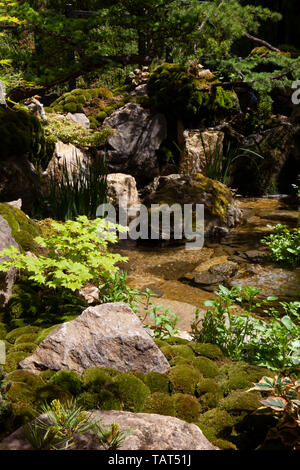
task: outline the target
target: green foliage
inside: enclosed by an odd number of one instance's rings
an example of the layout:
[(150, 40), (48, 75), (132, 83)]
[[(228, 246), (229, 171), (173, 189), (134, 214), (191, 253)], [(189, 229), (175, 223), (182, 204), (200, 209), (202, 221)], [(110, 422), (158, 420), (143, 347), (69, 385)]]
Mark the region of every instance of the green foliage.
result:
[(160, 111), (183, 120), (185, 122), (193, 122), (197, 118), (204, 122), (205, 121), (211, 120), (221, 114), (227, 113), (233, 106), (234, 96), (234, 92), (223, 90), (222, 87), (216, 87), (215, 93), (210, 90), (211, 83), (204, 80), (204, 83), (186, 72), (186, 68), (182, 66), (173, 64), (164, 64), (156, 68), (151, 74), (147, 86), (148, 94), (154, 107)]
[[(211, 301), (206, 301), (205, 305), (211, 308), (207, 311), (203, 320), (196, 320), (193, 326), (194, 334), (198, 341), (217, 344), (225, 354), (235, 360), (244, 360), (250, 363), (268, 367), (275, 370), (300, 364), (299, 343), (299, 302), (280, 302), (279, 304), (284, 315), (273, 307), (264, 308), (264, 314), (268, 316), (269, 320), (265, 321), (252, 315), (255, 310), (265, 306), (278, 299), (271, 297), (258, 303), (256, 298), (260, 292), (258, 288), (247, 286), (235, 286), (230, 290), (223, 286), (219, 286), (217, 293), (218, 298)], [(243, 311), (237, 315), (230, 313), (236, 302), (242, 306)], [(201, 322), (201, 330), (197, 329)]]
[(99, 291), (101, 300), (103, 303), (114, 302), (122, 302), (126, 303), (131, 307), (134, 312), (138, 312), (138, 304), (141, 299), (139, 290), (130, 288), (126, 283), (127, 277), (127, 272), (123, 271), (113, 274), (110, 273), (106, 276), (102, 276), (102, 281), (99, 285)]
[(101, 271), (116, 272), (118, 268), (114, 265), (119, 261), (127, 261), (119, 255), (107, 252), (107, 246), (109, 242), (114, 243), (118, 240), (115, 233), (108, 231), (116, 228), (120, 231), (124, 231), (124, 228), (107, 222), (103, 219), (97, 219), (91, 222), (86, 216), (80, 216), (74, 221), (68, 221), (64, 223), (52, 222), (55, 233), (47, 238), (38, 237), (34, 240), (42, 247), (48, 249), (48, 257), (40, 256), (35, 258), (21, 254), (14, 246), (4, 250), (0, 254), (10, 257), (10, 261), (6, 261), (0, 266), (0, 270), (5, 271), (12, 265), (30, 274), (28, 278), (38, 284), (52, 288), (66, 288), (72, 291), (80, 289), (87, 281), (101, 276)]
[(97, 160), (87, 165), (83, 164), (78, 157), (76, 161), (73, 165), (68, 164), (67, 161), (63, 161), (60, 168), (53, 168), (49, 175), (49, 184), (47, 189), (44, 193), (45, 203), (45, 208), (43, 212), (47, 212), (56, 220), (60, 220), (64, 221), (74, 219), (80, 215), (84, 215), (92, 219), (96, 217), (97, 209), (102, 203), (106, 203), (107, 195), (107, 170), (105, 162)]
[(264, 377), (250, 389), (247, 391), (256, 390), (265, 393), (270, 396), (260, 401), (263, 406), (264, 411), (271, 412), (276, 418), (277, 423), (275, 427), (269, 430), (266, 440), (271, 439), (279, 439), (286, 448), (290, 448), (294, 450), (299, 450), (300, 444), (300, 388), (300, 379), (294, 382), (288, 377), (284, 377), (277, 375), (274, 377)]
[[(178, 317), (167, 308), (162, 305), (157, 305), (150, 301), (149, 306), (145, 311), (154, 324), (155, 325), (146, 325), (146, 327), (152, 329), (156, 338), (163, 339), (167, 337), (176, 335), (178, 332), (177, 324), (178, 322)], [(163, 312), (159, 311), (163, 310)]]
[(115, 450), (119, 448), (124, 440), (130, 435), (131, 431), (129, 430), (122, 431), (117, 423), (113, 422), (109, 427), (104, 426), (100, 421), (94, 423), (93, 430), (95, 434), (98, 438), (105, 449), (106, 450)]
[(293, 230), (289, 230), (286, 225), (278, 224), (276, 226), (272, 226), (268, 225), (269, 229), (273, 229), (274, 233), (264, 238), (261, 242), (265, 245), (269, 247), (271, 251), (271, 259), (277, 263), (289, 266), (293, 268), (299, 266), (300, 266), (300, 227)]

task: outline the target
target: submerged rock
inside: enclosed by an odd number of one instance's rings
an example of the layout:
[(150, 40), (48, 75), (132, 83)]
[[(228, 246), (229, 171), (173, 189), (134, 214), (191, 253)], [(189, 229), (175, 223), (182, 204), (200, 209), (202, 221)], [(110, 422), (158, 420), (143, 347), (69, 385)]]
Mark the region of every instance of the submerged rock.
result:
[(26, 358), (20, 363), (20, 367), (37, 373), (45, 369), (58, 370), (64, 369), (71, 370), (81, 373), (86, 369), (92, 367), (110, 367), (124, 372), (134, 370), (145, 373), (152, 371), (163, 373), (170, 367), (165, 357), (143, 327), (139, 319), (125, 303), (109, 303), (88, 308), (75, 320), (62, 324), (52, 331), (38, 347), (32, 356)]

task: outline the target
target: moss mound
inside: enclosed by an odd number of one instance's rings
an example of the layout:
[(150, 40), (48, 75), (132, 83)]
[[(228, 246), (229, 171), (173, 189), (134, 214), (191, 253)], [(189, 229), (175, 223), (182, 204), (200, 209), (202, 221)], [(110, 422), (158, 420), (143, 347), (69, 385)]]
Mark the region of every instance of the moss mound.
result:
[(4, 366), (5, 371), (9, 373), (17, 369), (19, 365), (19, 361), (20, 362), (30, 355), (28, 352), (18, 351), (15, 352), (10, 350), (6, 356), (6, 362)]
[(188, 422), (194, 422), (198, 421), (201, 414), (202, 408), (200, 404), (195, 397), (188, 394), (183, 394), (179, 393), (172, 396), (174, 401), (175, 411), (175, 416), (178, 418)]
[(13, 110), (5, 108), (0, 105), (0, 132), (1, 136), (0, 145), (0, 160), (12, 156), (22, 157), (28, 155), (29, 158), (35, 166), (40, 166), (45, 169), (49, 160), (49, 152), (41, 123), (38, 118), (37, 118), (25, 110), (17, 109), (17, 107)]
[(233, 429), (234, 423), (232, 418), (229, 413), (223, 410), (216, 408), (211, 410), (207, 411), (201, 415), (197, 423), (201, 429), (204, 428), (213, 428), (213, 434), (217, 437), (229, 437)]
[(26, 385), (32, 389), (36, 390), (44, 385), (44, 382), (42, 378), (31, 372), (24, 370), (16, 370), (6, 375), (5, 380), (6, 383), (13, 382), (21, 383)]
[(67, 370), (61, 370), (54, 375), (50, 378), (49, 383), (57, 385), (63, 389), (66, 390), (71, 393), (71, 394), (76, 396), (80, 394), (82, 390), (82, 381), (80, 376), (76, 372)]
[(194, 352), (197, 355), (203, 356), (213, 360), (219, 360), (223, 358), (224, 356), (223, 352), (221, 350), (217, 345), (202, 343), (190, 342), (189, 346)]
[(179, 392), (187, 394), (194, 394), (195, 392), (196, 386), (202, 376), (199, 370), (193, 367), (189, 366), (181, 365), (173, 367), (166, 373), (168, 377), (170, 382), (170, 386), (172, 393), (177, 393)]
[(86, 410), (94, 410), (98, 408), (99, 402), (99, 395), (96, 393), (86, 392), (82, 392), (78, 397), (78, 404), (81, 406)]
[(202, 356), (199, 356), (194, 359), (192, 363), (195, 368), (199, 369), (199, 370), (204, 377), (211, 378), (216, 377), (218, 374), (219, 370), (216, 364), (211, 360), (207, 358)]
[(220, 86), (215, 87), (213, 91), (211, 85), (218, 82), (214, 79), (200, 80), (188, 73), (185, 67), (175, 64), (169, 64), (165, 63), (156, 68), (151, 74), (147, 86), (148, 94), (150, 99), (151, 105), (163, 113), (173, 116), (186, 122), (192, 122), (196, 120), (200, 120), (204, 123), (212, 122), (218, 116), (226, 114), (233, 108), (236, 101), (236, 96), (234, 92), (225, 90)]
[(175, 416), (175, 403), (173, 397), (165, 393), (160, 392), (156, 392), (147, 397), (143, 411), (144, 412), (154, 414), (164, 415), (169, 416)]
[(273, 376), (274, 372), (270, 371), (267, 369), (257, 366), (250, 365), (242, 362), (237, 362), (239, 363), (225, 364), (219, 369), (218, 378), (218, 382), (222, 388), (225, 394), (229, 393), (230, 391), (237, 390), (246, 390), (251, 387), (253, 383), (257, 382), (264, 376)]
[(168, 377), (162, 374), (155, 372), (150, 372), (144, 375), (144, 382), (149, 388), (152, 394), (153, 393), (157, 392), (168, 393), (169, 391), (169, 382)]
[(122, 408), (126, 411), (141, 412), (144, 406), (145, 402), (147, 398), (150, 394), (150, 390), (140, 379), (129, 373), (125, 373), (116, 377), (111, 384), (106, 387), (109, 391), (113, 393), (115, 397), (119, 399), (122, 404)]
[(8, 204), (4, 203), (0, 203), (0, 214), (8, 223), (11, 229), (13, 238), (15, 239), (19, 246), (21, 250), (26, 251), (30, 251), (34, 252), (39, 246), (34, 242), (34, 238), (40, 235), (41, 232), (39, 226), (32, 220), (26, 216), (24, 212)]
[(99, 393), (104, 386), (111, 383), (112, 379), (110, 375), (103, 369), (94, 367), (96, 368), (90, 368), (85, 370), (82, 375), (82, 379), (83, 387), (89, 391), (90, 392)]
[(196, 387), (196, 394), (199, 398), (198, 399), (204, 410), (205, 410), (217, 407), (219, 402), (223, 397), (222, 389), (217, 383), (216, 381), (210, 378), (202, 378), (198, 383)]
[(169, 345), (167, 346), (163, 346), (162, 345), (161, 350), (167, 359), (168, 361), (174, 358), (179, 356), (180, 357), (188, 360), (192, 360), (194, 358), (194, 354), (192, 350), (186, 345)]
[(103, 389), (98, 395), (98, 408), (102, 410), (122, 410), (122, 403), (120, 399), (116, 397), (113, 393), (107, 390)]
[(12, 349), (13, 352), (18, 352), (18, 351), (26, 353), (29, 355), (33, 353), (37, 347), (37, 344), (28, 342), (26, 343), (19, 343), (14, 345)]
[(219, 408), (224, 410), (228, 412), (233, 415), (238, 414), (244, 411), (247, 412), (251, 412), (257, 410), (261, 406), (259, 400), (257, 392), (249, 392), (251, 393), (244, 392), (234, 391), (229, 394), (226, 398), (222, 399), (219, 404)]

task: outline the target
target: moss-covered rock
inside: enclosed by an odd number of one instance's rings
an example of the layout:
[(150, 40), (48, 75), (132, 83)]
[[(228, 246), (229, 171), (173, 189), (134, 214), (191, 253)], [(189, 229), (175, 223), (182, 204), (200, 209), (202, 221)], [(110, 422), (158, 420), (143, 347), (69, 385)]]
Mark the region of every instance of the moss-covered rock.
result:
[(211, 378), (216, 377), (218, 374), (219, 369), (217, 365), (211, 360), (203, 356), (199, 356), (192, 360), (192, 362), (193, 366), (198, 369), (204, 377)]
[(217, 80), (213, 77), (209, 79), (198, 79), (187, 73), (185, 67), (175, 64), (166, 64), (159, 65), (151, 74), (147, 86), (148, 94), (150, 99), (151, 105), (161, 112), (168, 114), (189, 123), (199, 120), (204, 123), (212, 123), (219, 117), (226, 115), (233, 109), (237, 100), (236, 96), (234, 92), (225, 90), (219, 85), (212, 90), (211, 85), (216, 84)]
[(209, 358), (213, 360), (218, 360), (223, 359), (224, 355), (220, 348), (217, 345), (211, 344), (192, 342), (190, 344), (189, 342), (189, 347), (193, 350), (197, 357), (198, 355), (203, 356)]
[(85, 370), (82, 375), (82, 379), (83, 387), (90, 392), (99, 393), (104, 386), (112, 382), (112, 377), (103, 369), (94, 367)]
[(49, 383), (57, 385), (63, 389), (66, 390), (75, 396), (80, 394), (82, 390), (82, 381), (80, 375), (73, 371), (67, 370), (62, 370), (60, 371), (59, 371), (54, 375), (50, 378)]
[(23, 157), (27, 155), (34, 165), (45, 168), (49, 159), (49, 152), (40, 120), (24, 109), (19, 109), (16, 107), (13, 109), (6, 108), (0, 105), (0, 133), (1, 137), (0, 144), (0, 160), (12, 156)]
[(188, 394), (184, 394), (178, 393), (180, 394), (174, 394), (172, 397), (174, 401), (175, 411), (175, 416), (178, 418), (188, 422), (197, 422), (199, 419), (202, 411), (202, 407), (195, 397)]
[(28, 423), (38, 416), (38, 413), (35, 408), (28, 403), (19, 402), (15, 402), (12, 406), (13, 422), (13, 426), (14, 428), (18, 428)]
[(144, 375), (144, 382), (149, 388), (152, 394), (156, 392), (168, 393), (169, 391), (169, 381), (167, 376), (163, 374), (161, 374), (157, 372), (150, 372)]
[(114, 378), (113, 382), (106, 387), (109, 391), (113, 393), (122, 403), (122, 407), (125, 411), (138, 412), (142, 411), (144, 405), (147, 398), (151, 393), (149, 388), (139, 379), (132, 374), (128, 373), (125, 373)]
[(197, 423), (201, 429), (205, 427), (212, 428), (216, 437), (229, 437), (233, 429), (234, 423), (232, 418), (229, 413), (223, 410), (216, 408), (205, 412), (199, 418)]
[(259, 400), (259, 395), (255, 392), (246, 392), (234, 391), (228, 395), (228, 396), (221, 400), (219, 404), (219, 408), (224, 410), (228, 412), (233, 415), (239, 414), (243, 412), (252, 412), (256, 410), (261, 406)]
[(148, 396), (144, 407), (143, 412), (147, 413), (163, 415), (170, 416), (175, 416), (175, 402), (173, 397), (166, 393), (160, 392), (155, 392)]
[(238, 450), (235, 444), (227, 440), (221, 439), (215, 439), (210, 442), (221, 450)]
[(0, 214), (8, 223), (11, 229), (13, 238), (15, 239), (19, 246), (21, 250), (26, 251), (30, 251), (34, 252), (38, 249), (38, 245), (34, 242), (34, 238), (40, 235), (41, 233), (39, 226), (32, 220), (26, 216), (24, 212), (8, 204), (4, 203), (0, 203)]
[(187, 394), (195, 394), (196, 386), (202, 376), (199, 370), (191, 366), (178, 365), (178, 366), (173, 367), (166, 373), (168, 377), (170, 382), (170, 386), (172, 393), (177, 393), (179, 392)]

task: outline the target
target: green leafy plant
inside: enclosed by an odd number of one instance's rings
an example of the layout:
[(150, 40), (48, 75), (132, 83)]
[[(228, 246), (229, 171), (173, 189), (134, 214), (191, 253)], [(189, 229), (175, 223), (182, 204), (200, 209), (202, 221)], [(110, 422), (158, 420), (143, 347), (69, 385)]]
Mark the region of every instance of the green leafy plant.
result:
[(98, 206), (107, 201), (107, 170), (105, 160), (101, 162), (97, 160), (89, 164), (83, 164), (78, 157), (72, 166), (65, 161), (63, 163), (61, 169), (55, 168), (50, 172), (48, 188), (45, 195), (46, 203), (48, 207), (47, 210), (54, 219), (64, 221), (73, 219), (80, 215), (85, 215), (89, 218), (95, 218)]
[(41, 411), (45, 416), (39, 417), (32, 423), (24, 425), (24, 434), (26, 438), (35, 449), (44, 450), (65, 450), (70, 448), (74, 445), (73, 434), (83, 434), (93, 429), (93, 423), (89, 420), (86, 412), (77, 404), (76, 400), (72, 400), (62, 404), (59, 400), (53, 400), (50, 404), (46, 404), (41, 407)]
[(289, 230), (286, 225), (278, 224), (274, 226), (269, 225), (267, 226), (275, 232), (261, 240), (261, 243), (269, 247), (271, 251), (271, 257), (275, 262), (289, 266), (294, 267), (300, 266), (300, 227), (293, 230)]
[(213, 148), (207, 148), (204, 141), (202, 134), (201, 133), (201, 138), (202, 146), (205, 158), (205, 172), (206, 176), (212, 179), (218, 180), (224, 184), (228, 184), (230, 176), (230, 171), (234, 162), (240, 158), (250, 158), (255, 164), (255, 157), (262, 159), (264, 158), (261, 155), (249, 149), (243, 148), (238, 148), (232, 151), (230, 144), (228, 144), (225, 153), (219, 143), (217, 141)]
[(179, 331), (177, 327), (178, 317), (167, 308), (162, 305), (157, 305), (150, 301), (149, 300), (148, 306), (145, 310), (145, 312), (154, 323), (154, 325), (146, 325), (146, 327), (154, 331), (154, 336), (159, 339), (163, 339), (171, 336), (175, 336)]
[(127, 277), (127, 272), (118, 272), (113, 274), (108, 273), (102, 276), (101, 282), (99, 285), (100, 298), (103, 303), (112, 302), (125, 302), (131, 307), (133, 311), (137, 312), (137, 305), (141, 299), (139, 290), (130, 288), (126, 283)]
[(113, 422), (110, 427), (104, 426), (100, 421), (96, 421), (93, 426), (93, 430), (95, 434), (105, 449), (106, 450), (114, 450), (118, 449), (124, 440), (130, 435), (131, 431), (129, 430), (121, 431), (118, 423)]
[(274, 439), (279, 438), (285, 447), (289, 447), (295, 450), (300, 450), (300, 379), (294, 382), (288, 377), (282, 377), (277, 374), (274, 378), (264, 377), (250, 389), (247, 391), (255, 390), (270, 395), (259, 402), (263, 405), (262, 409), (267, 412), (271, 411), (277, 421), (276, 426), (268, 432), (267, 439)]
[(64, 223), (52, 222), (51, 225), (55, 232), (46, 238), (36, 237), (35, 240), (39, 245), (47, 250), (47, 256), (40, 255), (36, 257), (20, 253), (18, 249), (12, 246), (2, 251), (1, 255), (11, 258), (0, 265), (0, 271), (7, 271), (12, 265), (28, 273), (29, 279), (40, 285), (52, 288), (59, 288), (63, 287), (74, 291), (80, 289), (88, 280), (101, 278), (101, 273), (114, 273), (118, 270), (116, 263), (120, 261), (127, 261), (127, 258), (108, 252), (108, 243), (116, 243), (118, 239), (114, 230), (125, 231), (127, 228), (113, 224), (102, 219), (90, 220), (85, 216), (80, 216), (74, 221), (68, 221)]
[[(195, 311), (195, 321), (192, 326), (192, 331), (195, 339), (199, 342), (217, 344), (225, 354), (235, 360), (240, 360), (277, 370), (286, 367), (300, 365), (300, 327), (299, 323), (300, 315), (300, 302), (279, 302), (282, 312), (280, 312), (269, 304), (278, 299), (271, 297), (258, 302), (257, 297), (261, 290), (250, 286), (236, 286), (230, 289), (220, 285), (216, 294), (218, 298), (203, 303), (209, 308), (203, 319), (199, 319), (199, 311)], [(267, 321), (252, 315), (262, 311), (268, 317)], [(237, 313), (231, 312), (238, 304), (242, 307), (242, 311)]]

